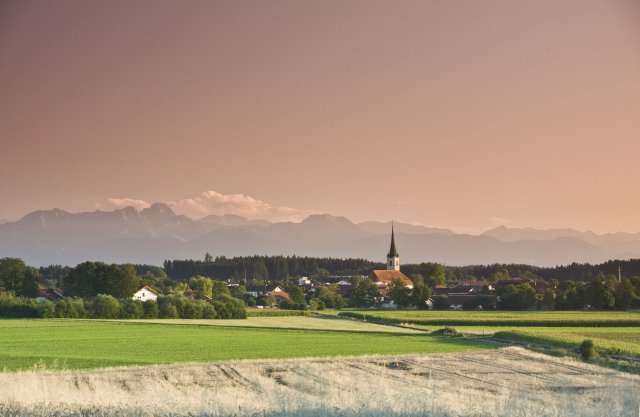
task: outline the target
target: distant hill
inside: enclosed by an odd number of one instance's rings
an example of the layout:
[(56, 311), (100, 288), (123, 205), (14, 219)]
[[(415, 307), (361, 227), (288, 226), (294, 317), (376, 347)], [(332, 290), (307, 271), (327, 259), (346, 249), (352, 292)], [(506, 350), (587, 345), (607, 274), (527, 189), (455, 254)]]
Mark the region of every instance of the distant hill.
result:
[[(344, 217), (322, 214), (311, 215), (300, 223), (285, 222), (271, 223), (265, 220), (251, 220), (236, 215), (210, 216), (197, 220), (174, 213), (167, 204), (157, 203), (141, 211), (131, 207), (107, 212), (103, 211), (72, 213), (57, 209), (36, 211), (15, 222), (0, 223), (0, 257), (11, 256), (20, 257), (33, 266), (56, 264), (74, 265), (85, 260), (140, 263), (161, 265), (165, 259), (201, 259), (207, 251), (214, 256), (260, 255), (290, 255), (328, 257), (357, 257), (378, 261), (384, 260), (389, 244), (390, 222), (365, 222), (357, 224)], [(612, 258), (640, 258), (640, 235), (624, 233), (601, 235), (569, 229), (548, 230), (496, 228), (477, 236), (457, 234), (449, 230), (395, 222), (394, 227), (402, 263), (433, 261), (453, 265), (500, 263), (520, 263), (544, 266), (581, 262), (599, 263)]]

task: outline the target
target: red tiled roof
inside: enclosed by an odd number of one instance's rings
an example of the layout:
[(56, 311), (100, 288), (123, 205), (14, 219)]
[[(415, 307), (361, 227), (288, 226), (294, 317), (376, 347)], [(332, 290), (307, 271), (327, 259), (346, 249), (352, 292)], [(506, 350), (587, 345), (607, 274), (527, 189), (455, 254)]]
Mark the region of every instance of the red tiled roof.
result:
[(289, 299), (289, 294), (283, 291), (277, 291), (275, 292), (271, 291), (273, 292), (268, 292), (267, 295), (272, 295), (276, 298), (282, 298)]
[(395, 279), (399, 279), (404, 282), (409, 286), (413, 286), (412, 281), (401, 272), (397, 270), (372, 270), (369, 277), (374, 283), (378, 282), (390, 285)]
[(160, 291), (157, 290), (152, 287), (148, 286), (143, 286), (137, 291), (140, 291), (146, 288), (147, 289), (152, 292), (156, 294), (157, 295), (162, 295)]

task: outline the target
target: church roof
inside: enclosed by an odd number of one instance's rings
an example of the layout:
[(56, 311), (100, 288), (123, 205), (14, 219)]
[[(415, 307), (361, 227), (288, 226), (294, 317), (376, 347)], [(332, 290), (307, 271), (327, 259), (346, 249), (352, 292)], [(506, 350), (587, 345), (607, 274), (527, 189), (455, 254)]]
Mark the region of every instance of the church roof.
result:
[(390, 250), (387, 256), (388, 257), (399, 257), (399, 256), (396, 249), (394, 235), (393, 224), (392, 226), (392, 234)]
[(387, 284), (391, 284), (395, 279), (399, 279), (404, 282), (408, 285), (413, 286), (412, 281), (404, 274), (398, 270), (372, 270), (369, 277), (373, 282), (377, 282)]

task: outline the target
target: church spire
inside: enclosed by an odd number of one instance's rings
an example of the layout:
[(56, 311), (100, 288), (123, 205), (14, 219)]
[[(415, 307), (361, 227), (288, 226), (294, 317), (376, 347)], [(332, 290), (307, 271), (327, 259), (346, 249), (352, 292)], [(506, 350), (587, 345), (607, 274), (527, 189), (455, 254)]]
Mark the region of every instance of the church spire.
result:
[(399, 259), (399, 255), (396, 248), (394, 234), (393, 221), (392, 224), (392, 229), (391, 244), (389, 252), (387, 256), (387, 270), (399, 270), (400, 268)]
[(394, 232), (393, 221), (392, 223), (392, 230), (391, 243), (390, 250), (387, 256), (390, 257), (397, 257), (399, 256), (396, 249), (394, 236)]

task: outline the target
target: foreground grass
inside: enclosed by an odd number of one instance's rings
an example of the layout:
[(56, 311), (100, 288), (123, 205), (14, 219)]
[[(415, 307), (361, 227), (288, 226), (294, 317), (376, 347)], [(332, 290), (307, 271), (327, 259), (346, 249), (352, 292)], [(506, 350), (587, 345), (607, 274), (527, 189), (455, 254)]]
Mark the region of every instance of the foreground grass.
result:
[(581, 327), (640, 327), (640, 312), (614, 312), (592, 311), (523, 311), (519, 312), (509, 311), (440, 311), (418, 310), (400, 310), (386, 311), (362, 310), (360, 311), (349, 311), (338, 313), (342, 316), (359, 317), (371, 320), (381, 320), (398, 323), (408, 323), (429, 326), (521, 326), (525, 327), (536, 326)]
[(636, 416), (640, 378), (590, 365), (536, 354), (520, 348), (507, 348), (453, 354), (372, 356), (361, 358), (342, 358), (295, 360), (232, 361), (210, 364), (131, 367), (83, 371), (0, 373), (0, 417), (83, 417), (96, 416), (153, 417), (167, 416), (230, 417), (455, 417), (571, 417)]
[(114, 366), (195, 362), (206, 362), (239, 359), (278, 359), (304, 357), (450, 352), (491, 348), (496, 346), (480, 341), (431, 337), (424, 334), (395, 334), (382, 331), (378, 332), (315, 330), (205, 326), (201, 325), (127, 322), (115, 322), (84, 320), (0, 320), (0, 369), (11, 370), (31, 368), (40, 363), (49, 368), (83, 369)]

